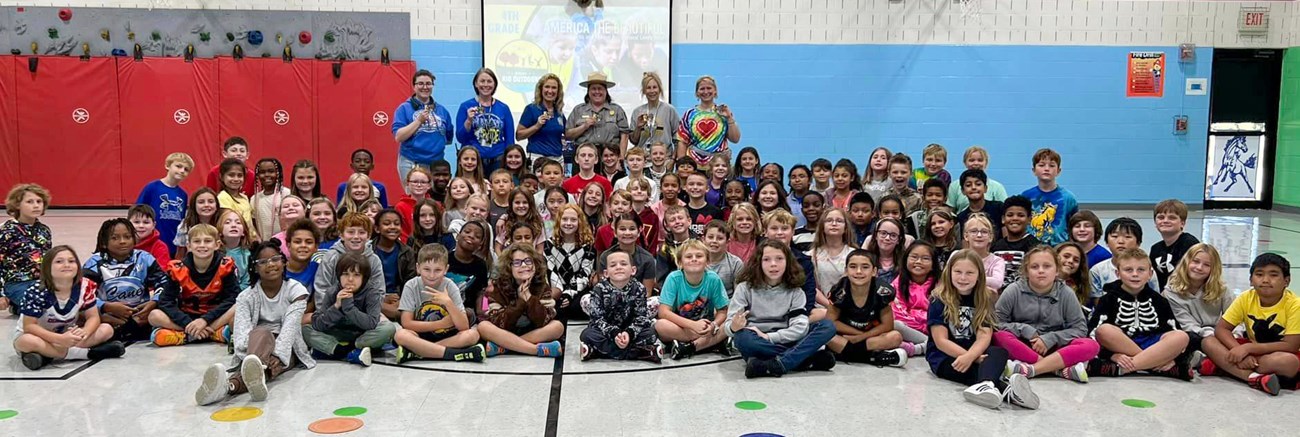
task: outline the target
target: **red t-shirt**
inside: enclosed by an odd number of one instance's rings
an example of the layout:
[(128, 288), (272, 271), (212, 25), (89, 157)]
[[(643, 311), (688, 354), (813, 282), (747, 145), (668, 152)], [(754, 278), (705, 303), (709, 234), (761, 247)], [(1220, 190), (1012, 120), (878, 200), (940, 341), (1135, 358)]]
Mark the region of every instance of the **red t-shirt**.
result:
[(599, 183), (602, 187), (604, 191), (604, 196), (607, 200), (612, 193), (612, 185), (609, 180), (599, 174), (595, 174), (592, 179), (582, 179), (578, 173), (562, 182), (561, 187), (576, 199), (579, 204), (581, 203), (580, 197), (582, 190), (586, 188), (590, 183)]
[[(220, 176), (220, 164), (212, 168), (207, 177), (206, 186), (218, 193), (224, 191)], [(246, 166), (246, 177), (241, 191), (251, 199), (254, 194), (257, 183), (252, 169)]]

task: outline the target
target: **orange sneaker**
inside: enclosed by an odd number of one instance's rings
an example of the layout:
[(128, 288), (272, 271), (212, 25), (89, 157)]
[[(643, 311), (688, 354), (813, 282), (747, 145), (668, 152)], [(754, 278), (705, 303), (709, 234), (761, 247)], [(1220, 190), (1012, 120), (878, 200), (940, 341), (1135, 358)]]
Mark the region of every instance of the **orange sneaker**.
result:
[(229, 343), (232, 336), (232, 329), (231, 325), (226, 325), (220, 330), (213, 333), (210, 340), (220, 343)]
[(156, 328), (152, 331), (151, 338), (151, 342), (157, 346), (161, 347), (182, 345), (186, 343), (186, 335), (183, 331), (179, 331), (162, 328)]

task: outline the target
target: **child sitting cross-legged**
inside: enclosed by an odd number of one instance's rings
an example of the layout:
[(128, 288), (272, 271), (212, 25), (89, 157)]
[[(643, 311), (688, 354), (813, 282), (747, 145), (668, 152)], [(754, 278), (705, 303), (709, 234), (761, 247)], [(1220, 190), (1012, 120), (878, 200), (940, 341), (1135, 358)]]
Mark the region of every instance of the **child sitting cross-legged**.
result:
[(101, 321), (113, 327), (115, 339), (126, 341), (141, 341), (149, 338), (151, 330), (148, 320), (149, 313), (158, 307), (156, 299), (168, 284), (167, 274), (151, 254), (135, 248), (136, 236), (132, 224), (124, 218), (113, 218), (104, 222), (99, 231), (95, 253), (84, 263), (83, 270), (84, 277), (97, 286)]
[(187, 235), (187, 253), (183, 259), (173, 260), (166, 269), (169, 275), (169, 281), (158, 299), (158, 308), (150, 312), (147, 320), (154, 328), (150, 340), (157, 346), (174, 346), (202, 340), (210, 340), (225, 343), (229, 340), (228, 325), (233, 316), (229, 311), (234, 305), (239, 292), (235, 262), (218, 248), (220, 244), (217, 228), (206, 224), (198, 224), (189, 229)]
[[(666, 276), (660, 296), (655, 330), (664, 343), (668, 343), (673, 360), (680, 360), (693, 355), (698, 351), (710, 349), (726, 340), (728, 336), (719, 328), (726, 319), (728, 300), (722, 280), (717, 274), (707, 269), (708, 250), (704, 244), (694, 239), (686, 239), (677, 253), (677, 261), (681, 270), (674, 270)], [(721, 353), (729, 354), (729, 347), (721, 347)]]
[(810, 323), (803, 290), (804, 272), (796, 262), (790, 249), (785, 243), (769, 239), (759, 246), (740, 274), (729, 310), (731, 317), (725, 328), (726, 333), (734, 338), (735, 346), (746, 360), (745, 374), (747, 378), (770, 376), (779, 377), (787, 373), (802, 370), (831, 370), (836, 362), (833, 352), (821, 349), (835, 334), (835, 327), (830, 320), (824, 319)]
[(417, 256), (417, 266), (418, 276), (407, 281), (403, 287), (398, 307), (402, 329), (397, 332), (394, 338), (398, 346), (396, 354), (398, 363), (417, 358), (482, 362), (485, 352), (483, 346), (478, 344), (479, 336), (477, 329), (471, 326), (465, 310), (462, 294), (454, 281), (446, 277), (449, 261), (448, 250), (439, 243), (422, 246)]
[[(1251, 288), (1236, 298), (1217, 323), (1214, 335), (1201, 344), (1208, 359), (1202, 363), (1201, 373), (1206, 376), (1220, 371), (1247, 382), (1252, 387), (1276, 397), (1282, 388), (1293, 389), (1300, 363), (1300, 299), (1289, 288), (1291, 263), (1278, 254), (1266, 253), (1258, 256), (1251, 264)], [(1233, 332), (1234, 326), (1245, 324), (1246, 338), (1235, 338)]]
[(563, 355), (562, 344), (557, 340), (564, 334), (564, 326), (556, 317), (555, 301), (552, 297), (552, 290), (545, 258), (530, 244), (512, 244), (504, 249), (499, 256), (491, 290), (488, 295), (489, 308), (485, 319), (478, 324), (479, 333), (486, 341), (486, 356), (491, 357), (508, 351), (541, 357), (558, 357)]
[(658, 364), (662, 359), (662, 348), (655, 335), (653, 314), (646, 305), (647, 292), (642, 283), (633, 279), (637, 267), (632, 263), (631, 255), (620, 249), (607, 254), (603, 280), (596, 284), (585, 305), (591, 318), (590, 324), (581, 332), (581, 357), (583, 361), (602, 356), (620, 360), (635, 359), (645, 360)]
[(343, 216), (338, 225), (342, 232), (341, 240), (327, 251), (318, 266), (313, 301), (304, 318), (303, 336), (312, 349), (327, 357), (365, 366), (372, 364), (371, 349), (390, 343), (397, 327), (382, 315), (382, 302), (385, 290), (382, 262), (369, 245), (373, 222), (362, 213), (352, 212)]
[(1114, 254), (1113, 262), (1118, 266), (1119, 280), (1105, 285), (1104, 294), (1094, 307), (1089, 324), (1094, 336), (1103, 349), (1101, 356), (1089, 363), (1088, 374), (1100, 376), (1120, 376), (1141, 371), (1191, 381), (1193, 377), (1190, 355), (1186, 353), (1189, 336), (1178, 328), (1169, 302), (1148, 284), (1153, 273), (1148, 255), (1139, 248), (1128, 248)]
[(830, 291), (830, 300), (832, 304), (828, 309), (827, 319), (833, 321), (838, 334), (827, 343), (827, 348), (836, 354), (836, 358), (841, 361), (866, 363), (881, 366), (903, 367), (906, 363), (908, 354), (899, 348), (904, 338), (894, 329), (892, 303), (896, 292), (891, 285), (876, 278), (875, 256), (865, 249), (855, 249), (846, 256), (845, 277), (838, 281)]
[(40, 261), (41, 279), (24, 290), (20, 312), (22, 316), (18, 328), (18, 335), (13, 344), (24, 366), (31, 370), (37, 370), (56, 359), (78, 360), (122, 357), (125, 351), (123, 344), (112, 340), (114, 328), (100, 322), (99, 311), (96, 305), (96, 285), (82, 277), (80, 263), (75, 252), (69, 246), (56, 246), (44, 253)]

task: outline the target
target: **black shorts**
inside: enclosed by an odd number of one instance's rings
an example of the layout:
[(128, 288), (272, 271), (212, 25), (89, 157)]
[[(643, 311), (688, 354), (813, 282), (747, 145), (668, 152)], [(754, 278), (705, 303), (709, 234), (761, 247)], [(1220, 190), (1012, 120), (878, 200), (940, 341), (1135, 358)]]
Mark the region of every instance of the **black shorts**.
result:
[(460, 332), (455, 329), (450, 329), (442, 333), (432, 332), (423, 332), (417, 333), (420, 339), (434, 343), (453, 337)]

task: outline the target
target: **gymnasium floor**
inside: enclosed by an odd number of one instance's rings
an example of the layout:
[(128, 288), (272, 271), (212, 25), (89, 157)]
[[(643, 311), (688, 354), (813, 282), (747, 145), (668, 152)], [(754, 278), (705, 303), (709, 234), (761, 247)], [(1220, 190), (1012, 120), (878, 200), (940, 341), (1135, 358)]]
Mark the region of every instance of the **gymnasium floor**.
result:
[[(657, 366), (646, 363), (580, 362), (576, 353), (557, 360), (505, 355), (477, 365), (419, 361), (398, 366), (381, 357), (372, 368), (322, 361), (314, 371), (292, 370), (273, 383), (267, 402), (251, 403), (246, 395), (208, 407), (194, 407), (193, 393), (207, 364), (230, 362), (223, 346), (204, 344), (162, 349), (143, 344), (130, 345), (124, 358), (99, 362), (57, 363), (34, 373), (25, 369), (11, 351), (0, 352), (0, 418), (9, 409), (19, 414), (0, 421), (0, 435), (309, 435), (308, 425), (343, 407), (365, 407), (364, 426), (350, 435), (643, 436), (738, 436), (757, 432), (784, 436), (919, 435), (1098, 435), (1143, 429), (1150, 435), (1287, 435), (1294, 431), (1295, 391), (1273, 398), (1223, 377), (1199, 378), (1192, 383), (1153, 377), (1095, 378), (1087, 385), (1050, 377), (1032, 381), (1043, 402), (1040, 410), (988, 410), (962, 401), (961, 386), (932, 377), (924, 361), (916, 358), (903, 369), (840, 364), (830, 372), (792, 374), (778, 379), (744, 380), (742, 362), (712, 354)], [(1187, 229), (1222, 250), (1230, 287), (1238, 292), (1247, 287), (1247, 265), (1256, 254), (1272, 250), (1300, 262), (1300, 216), (1275, 212), (1218, 211), (1207, 214), (1194, 212)], [(52, 227), (56, 244), (72, 244), (83, 257), (92, 249), (99, 222), (119, 211), (61, 211), (53, 211), (44, 221)], [(1123, 214), (1140, 219), (1145, 231), (1144, 248), (1158, 238), (1148, 210), (1100, 212), (1104, 223)], [(225, 407), (259, 407), (262, 416), (239, 422), (216, 422), (209, 416)], [(0, 344), (11, 344), (16, 319), (0, 315)], [(576, 352), (580, 326), (569, 326), (566, 350)], [(1134, 408), (1121, 402), (1134, 399), (1155, 403), (1152, 408)]]

